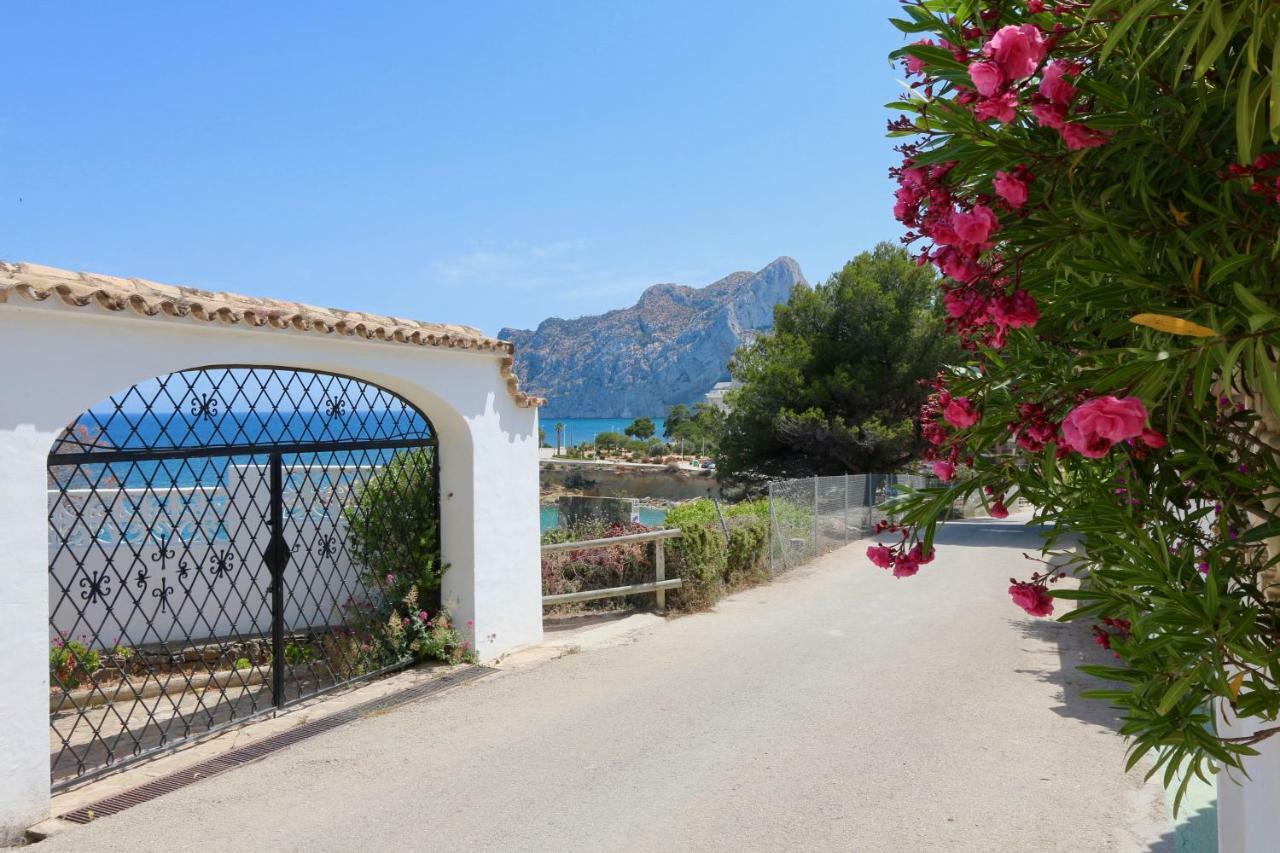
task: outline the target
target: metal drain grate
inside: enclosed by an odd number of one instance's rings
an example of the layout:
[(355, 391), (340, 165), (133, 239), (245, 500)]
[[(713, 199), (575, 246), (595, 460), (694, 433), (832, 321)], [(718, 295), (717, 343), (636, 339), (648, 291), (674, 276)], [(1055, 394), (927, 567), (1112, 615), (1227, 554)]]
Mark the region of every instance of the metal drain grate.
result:
[(390, 709), (434, 694), (446, 689), (496, 671), (487, 667), (474, 665), (447, 674), (418, 686), (387, 696), (374, 699), (248, 745), (61, 815), (62, 820), (82, 824), (117, 813), (193, 783), (257, 760), (286, 747), (374, 713)]

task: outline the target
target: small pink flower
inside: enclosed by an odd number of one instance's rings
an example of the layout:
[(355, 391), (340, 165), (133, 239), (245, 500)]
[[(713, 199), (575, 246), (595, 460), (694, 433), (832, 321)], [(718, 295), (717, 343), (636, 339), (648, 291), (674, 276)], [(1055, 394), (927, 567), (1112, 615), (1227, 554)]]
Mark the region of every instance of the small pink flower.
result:
[(978, 422), (980, 415), (967, 397), (959, 397), (952, 400), (943, 410), (943, 418), (956, 429), (964, 429), (972, 426)]
[(1013, 208), (1021, 208), (1028, 201), (1028, 186), (1026, 182), (1009, 173), (997, 171), (993, 182), (995, 193)]
[(911, 577), (918, 573), (921, 562), (918, 547), (911, 551), (900, 555), (896, 558), (893, 569), (893, 577), (898, 578)]
[(1040, 617), (1052, 615), (1054, 609), (1053, 600), (1041, 586), (1025, 582), (1015, 582), (1008, 590), (1013, 602), (1023, 609), (1030, 615)]
[(1024, 290), (1019, 290), (1010, 295), (1000, 297), (992, 301), (990, 309), (991, 317), (999, 326), (1013, 328), (1030, 327), (1035, 325), (1040, 317), (1039, 309), (1033, 297)]
[(1207, 562), (1200, 562), (1196, 564), (1198, 571), (1204, 576), (1208, 576), (1210, 569), (1210, 564)]
[(1009, 25), (999, 29), (983, 49), (984, 54), (994, 60), (1005, 78), (1012, 81), (1027, 77), (1033, 73), (1045, 57), (1047, 50), (1043, 34), (1037, 25), (1035, 24)]
[(1106, 455), (1113, 444), (1141, 435), (1146, 428), (1147, 412), (1141, 401), (1135, 397), (1118, 398), (1109, 395), (1091, 399), (1074, 408), (1063, 421), (1062, 432), (1065, 446), (1089, 458), (1100, 458)]
[(1065, 79), (1064, 75), (1069, 74), (1076, 77), (1084, 70), (1080, 64), (1062, 60), (1057, 60), (1048, 64), (1044, 70), (1039, 90), (1040, 94), (1056, 105), (1069, 105), (1074, 99), (1078, 93), (1077, 87)]
[(1144, 428), (1138, 440), (1144, 445), (1150, 448), (1155, 449), (1161, 448), (1167, 445), (1167, 441), (1163, 435), (1157, 431), (1149, 428)]
[[(922, 73), (925, 68), (925, 61), (910, 55), (906, 55), (905, 62), (907, 73), (911, 75), (917, 75)], [(931, 39), (926, 38), (915, 42), (915, 45), (922, 46), (934, 46), (935, 42)]]
[(944, 460), (935, 460), (932, 465), (932, 469), (935, 475), (944, 482), (949, 482), (954, 478), (955, 470), (955, 463)]
[(998, 231), (999, 225), (998, 217), (989, 207), (977, 203), (969, 213), (956, 211), (951, 217), (951, 226), (958, 238), (965, 243), (977, 246), (986, 245), (991, 235)]
[(1003, 81), (1003, 76), (998, 66), (994, 63), (978, 61), (971, 63), (968, 67), (968, 73), (978, 93), (985, 97), (991, 97), (997, 93)]
[(867, 556), (873, 564), (881, 568), (888, 568), (894, 564), (894, 556), (892, 551), (886, 547), (881, 545), (869, 546), (866, 552)]
[(386, 577), (386, 584), (390, 584), (394, 583), (395, 578), (394, 574), (388, 573)]
[(1106, 144), (1109, 139), (1109, 135), (1086, 126), (1078, 122), (1071, 122), (1062, 127), (1060, 132), (1069, 150), (1079, 150), (1098, 147)]
[(987, 298), (973, 290), (957, 290), (949, 291), (944, 297), (944, 306), (949, 316), (955, 319), (960, 319), (967, 316), (980, 317), (986, 315), (989, 307)]
[(1016, 116), (1016, 109), (1018, 105), (1018, 96), (1013, 90), (992, 96), (980, 99), (977, 103), (975, 109), (975, 115), (981, 122), (993, 119), (1005, 124), (1013, 122)]
[(420, 621), (425, 622), (429, 621), (429, 615), (427, 611), (423, 610), (418, 614)]
[(1003, 503), (1001, 499), (995, 499), (992, 503), (989, 509), (989, 516), (996, 519), (1006, 519), (1010, 513)]
[(1065, 126), (1067, 115), (1067, 106), (1041, 102), (1033, 102), (1031, 109), (1032, 114), (1041, 126), (1053, 129), (1060, 129)]
[(1045, 10), (1045, 6), (1043, 0), (1028, 0), (1027, 7), (1027, 12), (1030, 14), (1037, 14), (1041, 13)]

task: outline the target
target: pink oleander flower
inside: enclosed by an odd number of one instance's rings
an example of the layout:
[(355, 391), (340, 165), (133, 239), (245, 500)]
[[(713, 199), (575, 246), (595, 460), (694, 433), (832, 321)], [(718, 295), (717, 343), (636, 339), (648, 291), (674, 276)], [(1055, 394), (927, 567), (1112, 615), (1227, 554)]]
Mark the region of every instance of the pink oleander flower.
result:
[(930, 563), (934, 560), (936, 553), (936, 549), (931, 548), (927, 554), (924, 553), (921, 543), (917, 542), (911, 550), (910, 554), (922, 565)]
[(1043, 102), (1033, 102), (1031, 112), (1039, 124), (1044, 127), (1060, 130), (1065, 126), (1068, 112), (1067, 106)]
[[(910, 75), (920, 75), (925, 69), (925, 61), (910, 55), (906, 55), (905, 60), (906, 71)], [(931, 39), (926, 38), (913, 43), (919, 46), (935, 46), (936, 43)]]
[(1026, 582), (1015, 582), (1008, 590), (1013, 602), (1020, 607), (1030, 615), (1040, 617), (1052, 615), (1054, 608), (1053, 601), (1042, 586)]
[(980, 415), (967, 397), (959, 397), (950, 401), (943, 410), (943, 417), (950, 425), (958, 429), (964, 429), (972, 426), (978, 422)]
[(1040, 94), (1053, 103), (1059, 105), (1069, 105), (1074, 99), (1078, 93), (1077, 87), (1063, 77), (1068, 74), (1076, 78), (1084, 70), (1080, 64), (1064, 60), (1055, 60), (1047, 65), (1044, 70), (1039, 90)]
[(944, 305), (948, 315), (954, 319), (961, 319), (967, 317), (985, 317), (989, 310), (989, 300), (981, 294), (972, 290), (957, 290), (948, 291), (944, 297)]
[(1027, 12), (1030, 14), (1038, 14), (1044, 12), (1045, 8), (1043, 0), (1028, 0), (1027, 7)]
[(975, 105), (975, 115), (981, 122), (993, 119), (1005, 124), (1011, 123), (1015, 119), (1018, 102), (1017, 94), (1011, 90), (1003, 93), (980, 99)]
[(944, 482), (949, 482), (954, 478), (955, 472), (955, 463), (944, 460), (935, 460), (932, 465), (932, 469), (935, 475)]
[(985, 97), (991, 97), (998, 92), (1003, 81), (1003, 76), (999, 67), (995, 63), (980, 61), (975, 61), (968, 66), (968, 73), (978, 93)]
[(949, 247), (937, 257), (938, 267), (944, 275), (958, 282), (967, 284), (973, 281), (981, 275), (983, 271), (982, 267), (974, 260), (963, 253)]
[(894, 556), (892, 551), (887, 547), (880, 545), (869, 546), (866, 552), (867, 556), (873, 564), (881, 568), (890, 568), (894, 563)]
[(1016, 209), (1025, 205), (1029, 195), (1027, 182), (1009, 173), (997, 170), (993, 183), (995, 194), (1012, 207)]
[(1009, 25), (999, 29), (983, 49), (984, 54), (993, 59), (1006, 79), (1012, 81), (1027, 77), (1034, 72), (1046, 55), (1047, 48), (1043, 34), (1037, 25), (1028, 23), (1021, 25)]
[(1015, 328), (1030, 327), (1035, 325), (1040, 317), (1039, 309), (1033, 297), (1026, 290), (1019, 290), (991, 301), (990, 310), (992, 320), (1002, 327)]
[(1115, 443), (1142, 435), (1146, 428), (1147, 412), (1141, 400), (1135, 397), (1118, 398), (1109, 395), (1091, 399), (1074, 408), (1066, 417), (1062, 424), (1063, 445), (1088, 458), (1102, 458)]
[(999, 219), (991, 208), (978, 203), (968, 213), (956, 211), (952, 214), (950, 220), (951, 228), (959, 239), (965, 243), (974, 246), (986, 246), (992, 234), (999, 230)]
[(1167, 446), (1167, 439), (1158, 431), (1148, 428), (1144, 428), (1138, 439), (1145, 446), (1152, 449), (1157, 449)]
[(992, 503), (989, 509), (989, 516), (996, 519), (1006, 519), (1010, 513), (1003, 503), (1001, 499), (995, 499)]
[(1079, 150), (1097, 147), (1107, 144), (1109, 138), (1109, 134), (1090, 128), (1078, 122), (1070, 122), (1061, 128), (1060, 132), (1069, 150)]
[(898, 578), (911, 577), (918, 573), (921, 562), (919, 554), (918, 546), (909, 552), (898, 555), (895, 560), (893, 568), (893, 577)]

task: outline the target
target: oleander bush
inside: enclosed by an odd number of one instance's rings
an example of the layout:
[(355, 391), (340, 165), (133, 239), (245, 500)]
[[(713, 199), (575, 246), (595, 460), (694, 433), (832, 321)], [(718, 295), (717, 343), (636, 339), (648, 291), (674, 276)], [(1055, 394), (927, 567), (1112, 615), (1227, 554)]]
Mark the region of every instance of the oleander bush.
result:
[[(920, 419), (933, 469), (945, 485), (906, 496), (896, 508), (904, 525), (868, 553), (874, 562), (902, 577), (933, 560), (933, 533), (943, 511), (957, 499), (978, 496), (996, 517), (1016, 495), (1028, 499), (1048, 531), (1046, 551), (1078, 537), (1084, 553), (1063, 558), (1084, 583), (1077, 590), (1054, 587), (1063, 571), (1047, 566), (1008, 587), (1013, 601), (1034, 616), (1051, 616), (1059, 599), (1078, 603), (1060, 618), (1089, 621), (1098, 643), (1115, 653), (1114, 665), (1089, 669), (1115, 685), (1091, 694), (1122, 709), (1133, 764), (1147, 755), (1168, 784), (1216, 769), (1238, 767), (1280, 714), (1280, 613), (1275, 576), (1280, 556), (1280, 378), (1280, 51), (1280, 6), (1269, 0), (1096, 0), (1001, 2), (966, 0), (908, 0), (895, 23), (913, 42), (898, 52), (909, 82), (889, 131), (902, 140), (895, 211), (918, 258), (943, 273), (938, 296), (966, 356), (936, 379)], [(1262, 724), (1256, 736), (1235, 739), (1220, 732), (1220, 708)], [(973, 477), (955, 479), (956, 465), (971, 466)]]

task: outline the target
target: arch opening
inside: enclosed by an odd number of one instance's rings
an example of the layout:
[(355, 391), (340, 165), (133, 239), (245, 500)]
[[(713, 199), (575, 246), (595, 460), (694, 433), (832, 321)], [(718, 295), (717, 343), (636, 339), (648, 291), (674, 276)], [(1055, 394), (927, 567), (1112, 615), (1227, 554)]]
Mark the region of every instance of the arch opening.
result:
[(441, 577), (439, 447), (433, 424), (422, 411), (392, 390), (352, 376), (305, 369), (252, 365), (213, 365), (147, 379), (87, 409), (58, 436), (49, 453), (50, 759), (55, 790), (413, 660), (413, 634), (438, 615)]

